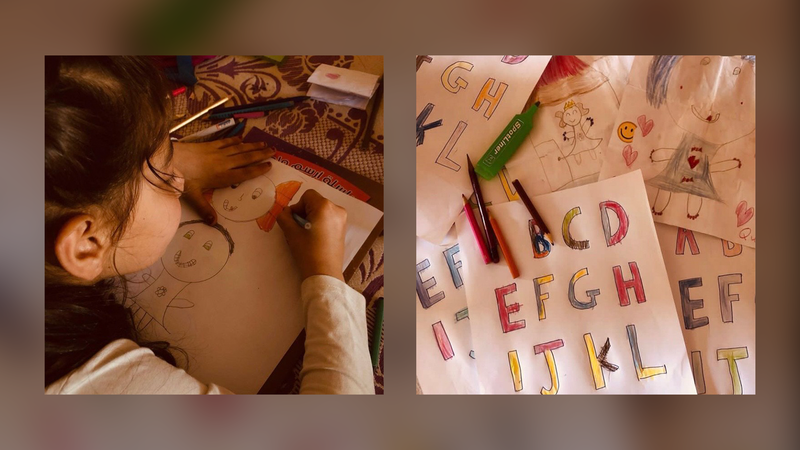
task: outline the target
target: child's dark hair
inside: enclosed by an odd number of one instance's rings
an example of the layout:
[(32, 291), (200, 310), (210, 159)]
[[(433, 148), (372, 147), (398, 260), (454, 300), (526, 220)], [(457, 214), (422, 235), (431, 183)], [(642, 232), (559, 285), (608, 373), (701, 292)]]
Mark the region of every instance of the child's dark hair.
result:
[(167, 342), (145, 342), (137, 335), (130, 312), (122, 306), (120, 294), (126, 291), (124, 280), (104, 280), (92, 285), (77, 285), (60, 265), (54, 251), (56, 237), (68, 219), (91, 210), (100, 211), (110, 223), (118, 224), (110, 235), (115, 244), (125, 231), (137, 200), (139, 181), (145, 166), (163, 181), (162, 174), (150, 162), (151, 157), (167, 142), (171, 111), (168, 91), (160, 72), (146, 58), (124, 57), (45, 57), (45, 381), (45, 387), (80, 366), (106, 345), (117, 339), (130, 339), (152, 350), (158, 356), (175, 366), (176, 362)]

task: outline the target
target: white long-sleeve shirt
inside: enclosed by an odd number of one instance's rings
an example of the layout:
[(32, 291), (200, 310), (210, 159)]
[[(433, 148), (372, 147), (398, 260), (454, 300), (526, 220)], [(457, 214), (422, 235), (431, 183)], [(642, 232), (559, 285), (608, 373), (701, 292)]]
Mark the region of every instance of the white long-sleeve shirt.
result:
[[(307, 278), (301, 285), (301, 300), (306, 320), (305, 354), (301, 374), (301, 394), (374, 394), (374, 389), (366, 326), (364, 297), (341, 281), (329, 276), (318, 275)], [(131, 340), (121, 339), (110, 343), (80, 367), (45, 388), (45, 394), (231, 394), (229, 390), (215, 384), (206, 384), (155, 356), (151, 350), (139, 346)]]

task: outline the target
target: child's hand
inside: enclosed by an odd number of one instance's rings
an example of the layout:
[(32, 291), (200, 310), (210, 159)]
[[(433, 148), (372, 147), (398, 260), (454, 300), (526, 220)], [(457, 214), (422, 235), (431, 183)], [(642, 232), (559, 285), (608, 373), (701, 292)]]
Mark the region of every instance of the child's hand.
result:
[(174, 152), (173, 161), (175, 166), (185, 177), (184, 197), (202, 218), (210, 225), (216, 223), (217, 217), (215, 211), (202, 195), (202, 190), (227, 187), (264, 174), (272, 167), (268, 160), (275, 154), (274, 149), (268, 149), (265, 143), (242, 143), (240, 137), (200, 143), (173, 143)]
[[(344, 256), (344, 245), (347, 215), (346, 210), (321, 196), (318, 192), (311, 190), (304, 192), (298, 203), (286, 207), (278, 217), (277, 222), (283, 231), (303, 279), (313, 275), (328, 275), (343, 281), (342, 268)], [(296, 223), (292, 216), (293, 212), (307, 219), (313, 226), (308, 231)]]

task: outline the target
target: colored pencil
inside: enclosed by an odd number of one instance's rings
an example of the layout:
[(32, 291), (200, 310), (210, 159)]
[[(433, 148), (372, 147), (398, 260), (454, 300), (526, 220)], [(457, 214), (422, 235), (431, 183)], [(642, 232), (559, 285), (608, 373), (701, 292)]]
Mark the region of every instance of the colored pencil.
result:
[(280, 98), (267, 101), (248, 104), (244, 104), (227, 107), (219, 107), (215, 108), (210, 111), (212, 114), (232, 112), (239, 112), (244, 109), (272, 105), (278, 103), (283, 103), (292, 101), (297, 102), (301, 102), (310, 98), (307, 96), (296, 96), (294, 97)]
[(497, 238), (499, 246), (506, 260), (511, 276), (515, 279), (519, 277), (519, 271), (514, 260), (509, 247), (507, 245), (500, 228), (493, 216), (489, 213), (489, 219), (492, 226), (496, 233)]
[(197, 113), (174, 127), (170, 129), (170, 133), (172, 133), (206, 114), (207, 112), (216, 107), (222, 105), (228, 101), (230, 97), (226, 97), (205, 108)]
[(466, 197), (462, 193), (462, 197), (464, 204), (464, 210), (471, 229), (476, 240), (485, 264), (489, 264), (491, 262), (491, 258), (488, 252), (485, 241), (485, 236), (481, 231), (473, 212)]
[(292, 213), (292, 216), (297, 224), (307, 230), (309, 230), (312, 228), (312, 224), (309, 221), (295, 213)]
[(286, 108), (294, 106), (300, 102), (290, 101), (285, 102), (276, 103), (269, 105), (260, 106), (256, 107), (250, 107), (235, 111), (211, 114), (208, 118), (210, 120), (223, 119), (233, 117), (238, 114), (250, 113), (251, 112), (268, 111)]
[(239, 134), (244, 128), (245, 126), (245, 121), (241, 119), (238, 124), (227, 133), (225, 137), (227, 138), (232, 137)]
[(378, 367), (380, 359), (380, 350), (383, 325), (384, 307), (384, 298), (380, 297), (377, 301), (377, 306), (375, 326), (374, 325), (371, 347), (371, 361), (374, 369)]
[(514, 179), (512, 184), (516, 190), (525, 206), (528, 210), (532, 217), (535, 225), (539, 228), (539, 234), (543, 234), (551, 243), (552, 245), (556, 245), (547, 227), (528, 196), (524, 190), (518, 179)]
[(474, 191), (479, 212), (486, 236), (488, 249), (491, 260), (495, 263), (499, 262), (499, 252), (497, 246), (497, 239), (488, 218), (488, 212), (485, 206), (481, 190), (476, 173), (469, 157), (467, 154), (467, 160), (468, 172), (472, 186)]

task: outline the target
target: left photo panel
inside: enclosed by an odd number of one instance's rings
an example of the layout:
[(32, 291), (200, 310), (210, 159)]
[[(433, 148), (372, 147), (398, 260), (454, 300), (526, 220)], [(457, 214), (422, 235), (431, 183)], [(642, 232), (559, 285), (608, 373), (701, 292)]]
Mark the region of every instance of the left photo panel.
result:
[(383, 394), (383, 147), (383, 56), (303, 56), (45, 56), (45, 394)]

